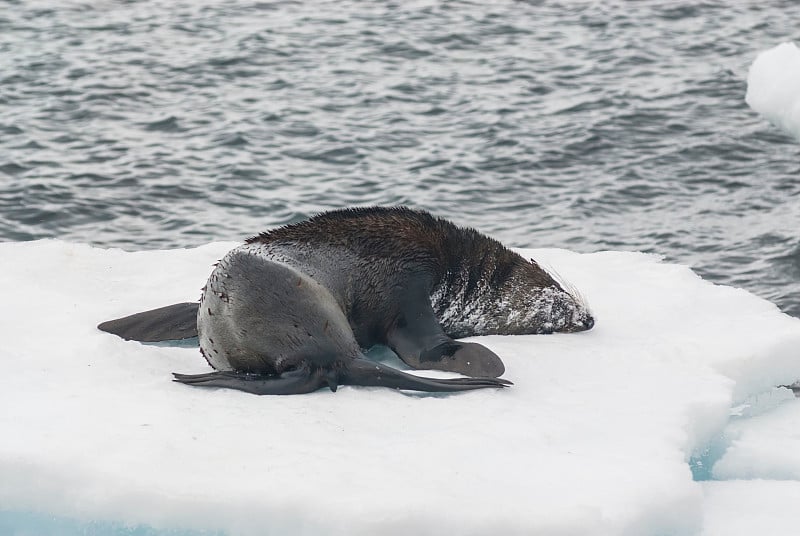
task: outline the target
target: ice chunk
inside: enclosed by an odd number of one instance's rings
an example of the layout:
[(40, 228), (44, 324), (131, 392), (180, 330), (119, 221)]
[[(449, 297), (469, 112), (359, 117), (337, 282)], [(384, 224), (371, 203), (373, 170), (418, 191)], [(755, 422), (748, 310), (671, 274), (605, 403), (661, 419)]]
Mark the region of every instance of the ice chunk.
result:
[(748, 85), (745, 99), (749, 106), (772, 123), (800, 140), (800, 49), (792, 42), (785, 42), (758, 55), (750, 67), (747, 80)]
[(741, 479), (800, 480), (800, 435), (800, 400), (796, 399), (787, 389), (784, 396), (765, 394), (761, 397), (775, 398), (781, 401), (780, 405), (771, 411), (750, 417), (735, 419), (725, 430), (724, 434), (729, 445), (725, 452), (713, 468), (712, 478), (720, 480)]
[(598, 321), (591, 332), (542, 336), (494, 336), (479, 339), (503, 358), (514, 388), (434, 396), (403, 393), (386, 389), (345, 387), (301, 396), (260, 397), (236, 391), (199, 389), (170, 382), (171, 372), (198, 373), (209, 369), (196, 349), (130, 343), (94, 329), (101, 321), (153, 307), (196, 299), (212, 266), (233, 244), (213, 244), (194, 249), (129, 253), (55, 241), (0, 244), (0, 409), (0, 510), (161, 529), (210, 529), (236, 534), (673, 534), (699, 533), (705, 520), (703, 484), (693, 481), (688, 461), (723, 432), (733, 409), (757, 394), (800, 378), (800, 320), (784, 315), (773, 305), (746, 292), (705, 282), (685, 267), (667, 264), (650, 255), (616, 252), (578, 254), (561, 250), (528, 250), (521, 252), (552, 267), (583, 293)]

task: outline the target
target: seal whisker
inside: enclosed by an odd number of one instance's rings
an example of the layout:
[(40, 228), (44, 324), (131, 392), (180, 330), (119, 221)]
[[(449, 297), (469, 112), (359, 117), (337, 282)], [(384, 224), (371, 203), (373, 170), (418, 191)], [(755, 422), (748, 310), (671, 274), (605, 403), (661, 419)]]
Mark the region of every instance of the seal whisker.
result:
[(588, 303), (584, 296), (575, 285), (566, 280), (550, 263), (545, 263), (539, 262), (540, 266), (571, 296), (572, 296), (577, 304), (583, 309), (588, 309)]

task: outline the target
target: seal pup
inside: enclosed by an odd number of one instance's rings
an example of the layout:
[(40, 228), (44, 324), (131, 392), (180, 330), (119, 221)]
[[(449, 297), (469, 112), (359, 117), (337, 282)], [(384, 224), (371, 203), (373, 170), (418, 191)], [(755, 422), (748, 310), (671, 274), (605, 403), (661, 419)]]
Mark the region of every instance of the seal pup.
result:
[[(435, 368), (484, 378), (500, 376), (505, 369), (500, 358), (480, 344), (457, 341), (453, 338), (476, 335), (575, 332), (592, 328), (594, 321), (582, 298), (568, 291), (534, 261), (528, 261), (491, 238), (424, 212), (401, 207), (374, 207), (332, 211), (252, 237), (226, 255), (212, 272), (199, 303), (178, 304), (101, 324), (98, 328), (134, 340), (161, 340), (198, 335), (202, 353), (218, 373), (191, 377), (178, 374), (175, 379), (187, 383), (245, 388), (261, 381), (251, 375), (292, 376), (291, 393), (335, 382), (368, 385), (364, 365), (379, 370), (374, 363), (364, 361), (360, 349), (384, 343), (412, 368)], [(486, 380), (447, 380), (448, 386), (487, 387)]]

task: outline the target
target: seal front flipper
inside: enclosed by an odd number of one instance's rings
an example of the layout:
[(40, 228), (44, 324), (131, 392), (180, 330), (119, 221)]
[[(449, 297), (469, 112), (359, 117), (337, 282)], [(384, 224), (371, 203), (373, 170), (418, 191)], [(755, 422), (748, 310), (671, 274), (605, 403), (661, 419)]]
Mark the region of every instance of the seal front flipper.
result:
[(387, 333), (387, 344), (406, 364), (416, 369), (434, 369), (455, 372), (470, 376), (483, 377), (498, 377), (503, 374), (505, 368), (500, 358), (493, 352), (480, 344), (456, 341), (446, 335), (442, 329), (431, 306), (428, 292), (420, 285), (413, 285), (404, 292), (400, 299), (400, 311), (392, 327)]
[(453, 371), (472, 376), (499, 377), (505, 372), (505, 366), (496, 354), (484, 346), (477, 343), (463, 342), (450, 339), (450, 340), (421, 352), (419, 359), (421, 368), (430, 368)]
[(479, 377), (500, 377), (506, 369), (500, 358), (493, 352), (484, 346), (474, 343), (457, 341), (444, 336), (441, 342), (424, 344), (429, 340), (418, 337), (415, 333), (399, 328), (394, 328), (388, 335), (388, 344), (406, 364), (416, 369), (434, 369), (460, 373), (465, 375)]
[(185, 339), (197, 336), (197, 313), (200, 303), (194, 302), (190, 303), (181, 303), (139, 313), (99, 324), (97, 329), (117, 335), (127, 340), (133, 340), (143, 342), (154, 342)]

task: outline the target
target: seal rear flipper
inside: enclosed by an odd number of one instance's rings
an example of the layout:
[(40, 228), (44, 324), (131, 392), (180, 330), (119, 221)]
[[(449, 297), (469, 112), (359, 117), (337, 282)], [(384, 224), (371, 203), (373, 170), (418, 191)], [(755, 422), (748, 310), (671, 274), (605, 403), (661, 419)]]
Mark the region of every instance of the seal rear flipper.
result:
[(347, 362), (347, 366), (340, 373), (338, 379), (340, 384), (360, 386), (376, 386), (428, 392), (455, 392), (493, 387), (500, 388), (513, 384), (509, 381), (496, 378), (468, 378), (440, 379), (415, 376), (387, 366), (361, 358), (357, 358), (352, 361)]
[(197, 313), (200, 303), (193, 302), (191, 303), (181, 303), (159, 308), (104, 322), (98, 325), (98, 329), (117, 335), (127, 340), (133, 340), (141, 342), (154, 342), (185, 339), (197, 336)]
[[(313, 371), (306, 367), (276, 375), (263, 375), (247, 373), (220, 371), (194, 375), (188, 375), (173, 373), (174, 381), (195, 386), (229, 388), (259, 395), (284, 395), (309, 393), (331, 384), (324, 370), (320, 369)], [(335, 391), (335, 383), (330, 388)]]

